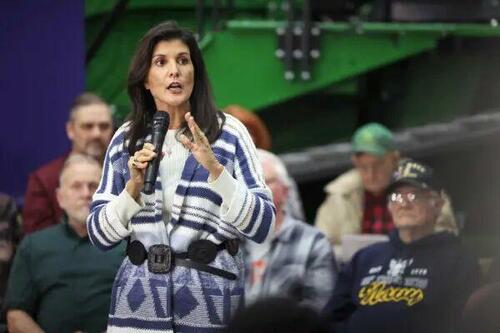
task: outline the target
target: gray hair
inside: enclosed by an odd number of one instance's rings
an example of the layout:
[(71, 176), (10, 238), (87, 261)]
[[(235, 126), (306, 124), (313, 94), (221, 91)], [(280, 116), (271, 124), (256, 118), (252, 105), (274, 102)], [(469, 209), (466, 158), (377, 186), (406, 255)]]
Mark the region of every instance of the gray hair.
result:
[(276, 155), (268, 151), (261, 149), (257, 149), (257, 154), (259, 159), (261, 163), (268, 162), (273, 166), (276, 172), (278, 178), (281, 183), (289, 188), (291, 186), (291, 182), (290, 177), (286, 168), (286, 167), (280, 158)]
[(101, 165), (95, 158), (91, 156), (78, 153), (73, 153), (68, 156), (68, 157), (65, 161), (65, 162), (59, 176), (59, 185), (61, 185), (65, 174), (66, 174), (67, 169), (69, 169), (72, 165), (81, 163), (93, 165), (97, 166), (99, 169), (103, 169)]

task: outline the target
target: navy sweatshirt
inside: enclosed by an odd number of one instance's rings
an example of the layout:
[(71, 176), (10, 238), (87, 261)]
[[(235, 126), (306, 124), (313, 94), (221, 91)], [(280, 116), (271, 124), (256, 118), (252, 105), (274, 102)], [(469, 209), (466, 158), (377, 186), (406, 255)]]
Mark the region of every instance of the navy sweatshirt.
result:
[(455, 332), (464, 305), (469, 295), (479, 285), (479, 268), (476, 258), (462, 246), (458, 238), (450, 233), (444, 232), (431, 235), (409, 244), (401, 243), (397, 231), (390, 233), (390, 241), (373, 245), (359, 251), (339, 275), (334, 293), (325, 313), (337, 332), (361, 333), (363, 332), (378, 333), (402, 332), (407, 333)]

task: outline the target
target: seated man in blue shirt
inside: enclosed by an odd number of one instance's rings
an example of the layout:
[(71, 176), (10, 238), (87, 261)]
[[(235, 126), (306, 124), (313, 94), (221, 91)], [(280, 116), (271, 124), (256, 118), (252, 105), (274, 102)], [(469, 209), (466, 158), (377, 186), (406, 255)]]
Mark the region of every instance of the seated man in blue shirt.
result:
[(90, 244), (87, 236), (86, 221), (92, 196), (98, 185), (101, 173), (100, 163), (90, 157), (76, 154), (69, 156), (65, 163), (60, 176), (60, 185), (56, 192), (58, 201), (65, 213), (61, 223), (26, 236), (18, 248), (10, 274), (5, 302), (9, 332), (101, 332), (105, 331), (110, 301), (111, 288), (115, 275), (124, 256), (124, 246), (119, 246), (108, 252), (102, 252)]
[(478, 262), (474, 256), (463, 247), (456, 236), (446, 231), (435, 233), (434, 228), (444, 203), (443, 189), (431, 168), (413, 160), (408, 159), (401, 162), (387, 191), (388, 197), (388, 206), (396, 228), (390, 235), (390, 241), (372, 245), (356, 253), (350, 263), (341, 271), (333, 296), (324, 313), (332, 321), (335, 332), (363, 333), (361, 332), (380, 333), (402, 332), (411, 333), (456, 332), (463, 308), (468, 297), (478, 284), (479, 276)]
[(252, 303), (258, 299), (271, 296), (280, 296), (292, 298), (302, 305), (310, 306), (318, 311), (322, 310), (333, 290), (336, 276), (336, 264), (332, 249), (327, 239), (320, 231), (309, 225), (292, 217), (285, 209), (288, 197), (289, 177), (285, 167), (279, 158), (272, 153), (262, 150), (258, 150), (258, 155), (262, 164), (265, 181), (273, 194), (273, 201), (276, 208), (276, 217), (275, 228), (266, 241), (262, 244), (246, 241), (244, 247), (247, 270), (245, 292), (246, 303)]

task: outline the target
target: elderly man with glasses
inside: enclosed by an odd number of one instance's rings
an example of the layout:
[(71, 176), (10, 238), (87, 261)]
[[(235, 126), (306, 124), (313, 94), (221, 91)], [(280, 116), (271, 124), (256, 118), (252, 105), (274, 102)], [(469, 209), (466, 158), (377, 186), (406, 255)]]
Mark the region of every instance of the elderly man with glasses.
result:
[(468, 297), (478, 284), (479, 270), (476, 258), (461, 244), (457, 236), (445, 231), (436, 233), (434, 229), (444, 203), (443, 189), (431, 168), (413, 160), (408, 159), (401, 162), (386, 192), (389, 210), (396, 228), (389, 234), (390, 241), (372, 245), (356, 253), (351, 261), (341, 272), (332, 298), (326, 312), (336, 332), (383, 332), (387, 333), (392, 332), (456, 332), (463, 307)]
[[(372, 239), (379, 240), (381, 235), (388, 235), (394, 228), (394, 224), (387, 206), (387, 198), (385, 194), (390, 183), (392, 174), (396, 171), (401, 158), (391, 131), (383, 125), (376, 123), (369, 123), (356, 130), (352, 138), (352, 153), (351, 158), (354, 168), (342, 174), (326, 185), (325, 190), (327, 195), (317, 212), (315, 224), (329, 239), (334, 248), (336, 258), (343, 263), (350, 260), (351, 251), (343, 251), (350, 247), (348, 239), (353, 235), (363, 235), (365, 239)], [(450, 200), (443, 196), (445, 203), (435, 226), (435, 231), (448, 230), (458, 235), (458, 232)]]

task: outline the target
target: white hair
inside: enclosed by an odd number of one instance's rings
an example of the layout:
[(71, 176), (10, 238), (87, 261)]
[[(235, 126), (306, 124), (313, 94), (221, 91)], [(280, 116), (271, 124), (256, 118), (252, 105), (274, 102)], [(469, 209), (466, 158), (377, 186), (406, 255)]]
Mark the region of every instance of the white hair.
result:
[(261, 163), (269, 162), (274, 168), (277, 175), (278, 179), (281, 183), (287, 187), (290, 187), (291, 183), (290, 177), (286, 168), (284, 164), (280, 158), (276, 155), (268, 151), (261, 149), (257, 149), (257, 154), (259, 159)]

